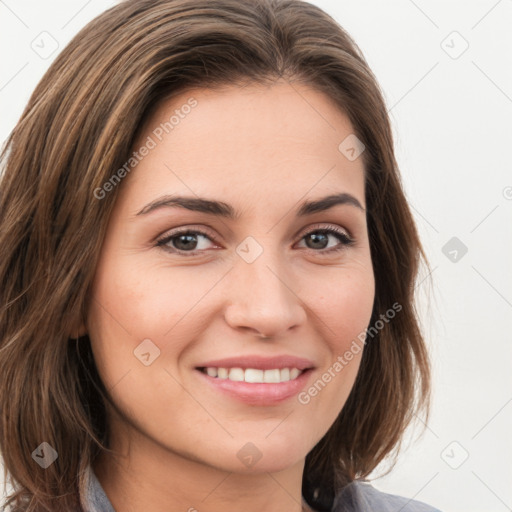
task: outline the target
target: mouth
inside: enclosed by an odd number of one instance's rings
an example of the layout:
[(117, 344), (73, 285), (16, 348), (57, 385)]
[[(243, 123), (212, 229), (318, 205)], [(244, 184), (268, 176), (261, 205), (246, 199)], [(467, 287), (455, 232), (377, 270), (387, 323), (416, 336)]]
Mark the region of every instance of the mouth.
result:
[(215, 392), (226, 398), (252, 406), (273, 406), (278, 405), (295, 396), (306, 387), (314, 368), (308, 368), (300, 370), (294, 367), (266, 369), (245, 368), (237, 367), (230, 368), (209, 366), (207, 367), (196, 367), (196, 372), (202, 383)]

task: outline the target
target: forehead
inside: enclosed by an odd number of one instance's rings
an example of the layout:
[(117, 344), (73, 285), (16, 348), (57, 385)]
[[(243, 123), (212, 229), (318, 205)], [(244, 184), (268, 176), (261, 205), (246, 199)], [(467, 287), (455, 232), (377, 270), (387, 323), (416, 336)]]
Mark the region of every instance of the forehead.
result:
[(231, 86), (214, 89), (190, 89), (158, 105), (144, 125), (134, 146), (134, 150), (152, 141), (152, 148), (125, 180), (131, 193), (150, 198), (165, 191), (221, 196), (234, 202), (241, 197), (248, 198), (263, 195), (277, 200), (287, 194), (298, 199), (309, 191), (314, 195), (340, 190), (359, 194), (360, 201), (364, 206), (364, 167), (361, 157), (351, 162), (339, 149), (340, 143), (354, 132), (349, 119), (335, 103), (323, 93), (305, 85), (282, 82), (269, 86), (252, 84), (244, 87)]

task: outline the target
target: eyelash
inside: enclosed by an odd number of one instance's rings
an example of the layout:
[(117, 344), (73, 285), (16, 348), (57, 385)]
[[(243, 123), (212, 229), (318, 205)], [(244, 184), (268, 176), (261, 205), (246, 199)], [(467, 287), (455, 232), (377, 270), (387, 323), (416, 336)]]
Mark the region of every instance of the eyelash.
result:
[[(312, 249), (306, 249), (308, 250), (321, 255), (328, 255), (341, 251), (354, 244), (355, 240), (349, 236), (346, 232), (336, 227), (332, 226), (333, 227), (313, 227), (313, 229), (303, 234), (300, 240), (314, 233), (330, 234), (335, 236), (341, 243), (334, 247), (327, 249), (316, 250)], [(187, 229), (181, 229), (165, 235), (164, 237), (157, 240), (156, 246), (161, 248), (167, 252), (174, 253), (188, 257), (189, 256), (194, 256), (204, 251), (204, 250), (185, 251), (169, 247), (167, 244), (176, 238), (182, 235), (201, 235), (213, 242), (212, 237), (209, 233), (201, 230)]]

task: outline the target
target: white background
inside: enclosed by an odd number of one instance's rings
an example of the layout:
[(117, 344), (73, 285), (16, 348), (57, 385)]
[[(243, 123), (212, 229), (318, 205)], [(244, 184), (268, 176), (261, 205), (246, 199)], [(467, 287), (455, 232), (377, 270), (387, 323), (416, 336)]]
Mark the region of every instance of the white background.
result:
[[(378, 0), (312, 1), (328, 12), (349, 32), (362, 49), (385, 94), (393, 125), (397, 155), (405, 186), (432, 268), (432, 289), (427, 278), (419, 286), (424, 326), (433, 360), (434, 393), (431, 419), (421, 438), (417, 427), (414, 440), (405, 444), (397, 465), (389, 475), (378, 479), (384, 465), (374, 475), (373, 485), (381, 490), (425, 501), (445, 512), (502, 512), (512, 509), (512, 385), (512, 336), (509, 330), (512, 318), (512, 168), (510, 154), (512, 135), (512, 0), (453, 1), (399, 0), (384, 2)], [(4, 141), (20, 115), (32, 90), (57, 54), (84, 24), (115, 3), (103, 0), (29, 1), (0, 0), (1, 73), (0, 78), (0, 141)], [(60, 45), (54, 53), (42, 59), (34, 50), (44, 30)], [(469, 249), (462, 255), (460, 242)]]

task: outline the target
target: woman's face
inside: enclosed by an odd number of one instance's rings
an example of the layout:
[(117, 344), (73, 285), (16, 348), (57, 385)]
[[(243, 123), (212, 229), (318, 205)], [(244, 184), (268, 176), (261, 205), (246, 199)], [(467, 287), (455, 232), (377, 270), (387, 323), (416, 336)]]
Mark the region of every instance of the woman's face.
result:
[[(146, 453), (181, 457), (228, 471), (277, 471), (300, 462), (329, 429), (344, 405), (355, 380), (362, 353), (353, 343), (369, 324), (374, 297), (374, 280), (365, 214), (364, 169), (348, 118), (323, 94), (305, 86), (279, 82), (273, 86), (228, 87), (221, 90), (193, 89), (161, 105), (147, 122), (134, 148), (139, 162), (124, 178), (109, 224), (94, 281), (87, 327), (99, 373), (119, 412), (110, 418), (113, 443), (137, 439), (147, 447)], [(309, 208), (303, 204), (339, 195), (340, 201)]]

